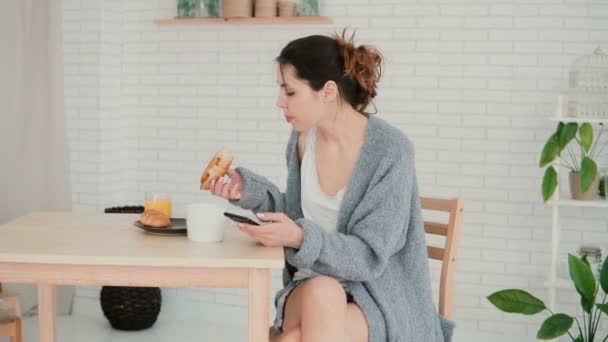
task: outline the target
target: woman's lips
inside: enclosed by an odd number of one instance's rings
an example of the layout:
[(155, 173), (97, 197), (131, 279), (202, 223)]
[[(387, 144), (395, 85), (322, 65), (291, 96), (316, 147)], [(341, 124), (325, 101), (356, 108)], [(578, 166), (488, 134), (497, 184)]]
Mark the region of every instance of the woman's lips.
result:
[(293, 117), (285, 115), (285, 118), (288, 123), (291, 123), (294, 119)]

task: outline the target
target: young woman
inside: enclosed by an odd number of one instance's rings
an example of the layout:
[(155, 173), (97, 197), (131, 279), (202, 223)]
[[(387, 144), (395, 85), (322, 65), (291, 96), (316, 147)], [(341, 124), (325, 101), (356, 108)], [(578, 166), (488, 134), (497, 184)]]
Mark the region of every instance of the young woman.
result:
[(288, 175), (286, 192), (282, 192), (267, 179), (243, 167), (229, 170), (228, 175), (213, 184), (210, 190), (213, 194), (228, 199), (232, 204), (254, 211), (261, 219), (272, 223), (256, 227), (239, 223), (240, 229), (266, 246), (284, 246), (286, 255), (286, 268), (283, 273), (284, 288), (277, 293), (275, 300), (277, 315), (273, 326), (281, 333), (277, 341), (336, 342), (450, 341), (453, 324), (437, 314), (432, 298), (425, 239), (415, 172), (413, 145), (400, 130), (381, 119), (364, 112), (374, 97), (381, 72), (381, 55), (373, 48), (353, 45), (352, 38), (313, 35), (292, 41), (278, 55), (277, 82), (281, 90), (277, 102), (293, 129), (286, 151)]

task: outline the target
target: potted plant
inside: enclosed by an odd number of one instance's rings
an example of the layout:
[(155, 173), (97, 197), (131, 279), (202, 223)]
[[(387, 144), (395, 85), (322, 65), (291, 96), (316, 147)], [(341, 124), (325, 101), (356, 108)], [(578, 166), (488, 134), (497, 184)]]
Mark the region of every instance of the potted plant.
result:
[[(602, 264), (599, 279), (596, 279), (585, 256), (581, 258), (568, 254), (569, 273), (575, 287), (581, 298), (581, 305), (583, 313), (582, 324), (577, 318), (564, 313), (553, 313), (541, 300), (522, 290), (516, 289), (508, 289), (496, 292), (486, 298), (500, 310), (504, 312), (528, 315), (533, 315), (547, 310), (550, 315), (542, 324), (537, 334), (537, 339), (545, 340), (557, 338), (566, 334), (575, 342), (581, 342), (608, 341), (608, 334), (603, 338), (597, 335), (602, 314), (608, 315), (608, 303), (606, 299), (608, 292), (608, 257)], [(601, 297), (600, 290), (605, 294)], [(596, 301), (601, 298), (601, 302)], [(574, 322), (576, 325), (573, 329)]]
[(197, 16), (197, 11), (196, 0), (177, 0), (177, 17), (182, 18), (192, 18)]
[(200, 7), (199, 16), (206, 17), (220, 17), (220, 0), (200, 0)]
[[(551, 198), (554, 193), (558, 183), (558, 176), (554, 166), (549, 164), (554, 163), (570, 170), (569, 176), (571, 193), (574, 199), (581, 199), (585, 200), (594, 199), (598, 191), (599, 185), (599, 174), (597, 165), (594, 160), (601, 152), (606, 145), (605, 143), (600, 149), (597, 145), (603, 131), (603, 126), (596, 140), (594, 137), (592, 125), (586, 122), (579, 125), (578, 123), (567, 123), (559, 122), (554, 133), (548, 139), (541, 153), (539, 165), (542, 168), (548, 165), (543, 177), (542, 188), (542, 194), (545, 202)], [(575, 141), (580, 148), (580, 154), (575, 153), (574, 148), (569, 144)], [(562, 158), (562, 152), (566, 152), (567, 156)]]
[(303, 16), (319, 16), (320, 14), (320, 0), (301, 0), (299, 8), (299, 12), (298, 15)]

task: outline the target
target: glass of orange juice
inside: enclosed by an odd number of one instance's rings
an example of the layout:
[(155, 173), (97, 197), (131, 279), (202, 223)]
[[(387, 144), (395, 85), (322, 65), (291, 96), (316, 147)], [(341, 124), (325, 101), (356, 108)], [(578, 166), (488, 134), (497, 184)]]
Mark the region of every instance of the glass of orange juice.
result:
[(162, 212), (168, 216), (168, 217), (172, 217), (172, 201), (169, 195), (165, 193), (153, 192), (146, 192), (145, 199), (145, 210), (157, 210)]

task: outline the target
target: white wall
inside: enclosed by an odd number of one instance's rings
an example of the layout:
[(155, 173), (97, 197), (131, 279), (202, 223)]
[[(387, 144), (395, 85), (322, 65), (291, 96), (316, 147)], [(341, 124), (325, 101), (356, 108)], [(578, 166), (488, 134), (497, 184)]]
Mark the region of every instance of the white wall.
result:
[[(175, 0), (130, 0), (124, 1), (64, 0), (65, 85), (73, 181), (73, 201), (75, 209), (100, 211), (107, 206), (141, 203), (145, 190), (171, 191), (175, 199), (177, 214), (183, 213), (183, 205), (202, 198), (198, 186), (199, 173), (209, 157), (221, 145), (235, 152), (237, 164), (255, 169), (285, 188), (284, 147), (290, 129), (274, 105), (276, 90), (273, 59), (289, 40), (308, 34), (328, 34), (345, 27), (358, 28), (358, 42), (374, 44), (385, 54), (386, 64), (377, 102), (380, 116), (401, 128), (416, 144), (419, 184), (424, 195), (465, 196), (465, 222), (457, 276), (456, 318), (461, 327), (529, 335), (537, 332), (539, 319), (506, 315), (489, 306), (484, 296), (505, 287), (523, 287), (546, 299), (542, 282), (550, 260), (550, 209), (540, 202), (541, 169), (537, 168), (538, 154), (554, 125), (548, 121), (554, 110), (557, 93), (564, 89), (567, 72), (575, 57), (590, 53), (599, 43), (608, 51), (608, 4), (600, 0), (513, 0), (509, 1), (455, 0), (324, 0), (323, 13), (334, 18), (334, 25), (292, 26), (157, 26), (151, 20), (175, 16)], [(583, 242), (608, 242), (607, 214), (599, 210), (566, 209), (564, 254)], [(235, 290), (166, 291), (168, 309), (183, 311), (180, 301), (198, 298), (201, 308), (221, 307), (226, 314), (215, 315), (221, 319), (233, 312), (245, 313), (246, 292)], [(566, 311), (579, 304), (575, 295), (559, 292)], [(78, 292), (82, 298), (97, 296), (94, 289), (83, 288)], [(280, 286), (278, 272), (272, 281), (276, 290)]]

